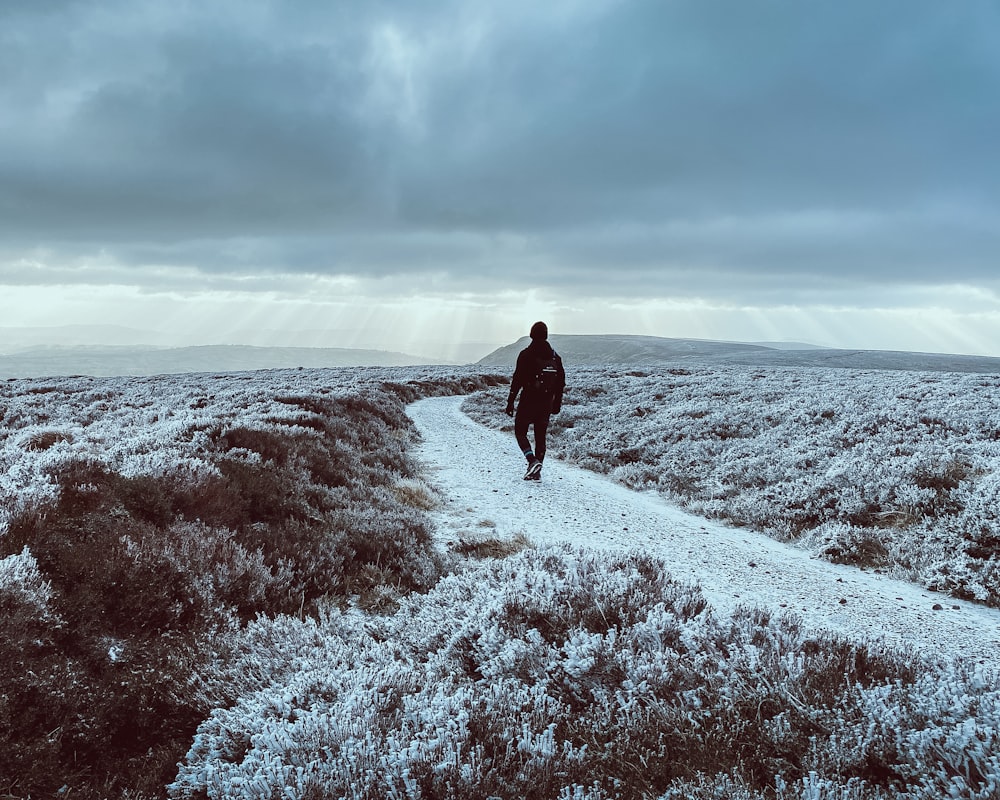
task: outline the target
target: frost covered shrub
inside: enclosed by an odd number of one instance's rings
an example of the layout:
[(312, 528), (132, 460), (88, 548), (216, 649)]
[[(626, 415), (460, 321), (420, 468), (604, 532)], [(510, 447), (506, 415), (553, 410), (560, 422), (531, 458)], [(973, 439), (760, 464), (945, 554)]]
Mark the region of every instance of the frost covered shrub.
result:
[[(461, 376), (447, 376), (440, 374), (430, 377), (414, 378), (402, 381), (397, 375), (395, 379), (381, 383), (381, 388), (396, 395), (404, 403), (409, 403), (424, 397), (456, 395), (462, 395), (503, 385), (509, 383), (509, 377), (501, 374), (472, 372)], [(454, 372), (453, 368), (448, 370)]]
[(160, 541), (163, 532), (140, 515), (132, 516), (125, 504), (132, 483), (91, 462), (73, 462), (57, 477), (62, 487), (58, 501), (15, 518), (0, 542), (0, 554), (30, 552), (50, 591), (47, 612), (58, 624), (48, 626), (43, 636), (32, 632), (46, 617), (7, 619), (14, 629), (3, 639), (19, 649), (14, 672), (2, 675), (3, 694), (9, 699), (5, 717), (11, 726), (3, 739), (45, 765), (42, 770), (5, 760), (26, 792), (52, 792), (65, 785), (77, 788), (115, 787), (119, 775), (141, 780), (138, 786), (154, 790), (168, 772), (177, 743), (208, 709), (191, 690), (191, 676), (209, 665), (207, 639), (218, 615), (209, 597), (192, 589), (191, 574), (184, 571)]
[(98, 462), (84, 461), (65, 464), (54, 476), (60, 488), (58, 499), (14, 518), (0, 544), (0, 555), (30, 549), (44, 575), (51, 581), (60, 612), (77, 632), (85, 626), (96, 626), (100, 635), (125, 636), (146, 632), (156, 634), (172, 628), (197, 624), (198, 617), (207, 611), (191, 599), (184, 573), (168, 558), (158, 542), (157, 522), (166, 523), (168, 502), (159, 492), (147, 496), (136, 490), (135, 480), (112, 473)]
[(33, 434), (25, 441), (25, 447), (30, 450), (46, 450), (60, 442), (67, 442), (72, 441), (72, 435), (59, 431), (45, 430)]
[[(440, 574), (441, 556), (434, 551), (419, 509), (401, 502), (392, 487), (416, 476), (405, 449), (414, 436), (399, 396), (463, 385), (487, 386), (482, 376), (459, 377), (439, 371), (319, 370), (127, 379), (62, 379), (52, 382), (12, 381), (0, 386), (0, 580), (0, 787), (24, 796), (49, 796), (61, 789), (77, 797), (161, 796), (196, 726), (212, 708), (233, 698), (228, 661), (240, 659), (241, 625), (262, 615), (315, 614), (319, 600), (391, 587), (391, 594), (431, 586)], [(407, 386), (411, 375), (422, 384), (397, 393), (390, 386)]]
[(901, 652), (804, 633), (795, 620), (745, 609), (727, 619), (715, 618), (696, 589), (672, 581), (660, 563), (640, 554), (599, 554), (564, 548), (533, 549), (447, 577), (427, 594), (410, 596), (394, 616), (374, 619), (334, 614), (320, 621), (262, 620), (250, 628), (245, 652), (230, 681), (245, 689), (232, 706), (217, 709), (201, 726), (169, 792), (172, 798), (267, 798), (283, 794), (317, 798), (698, 798), (884, 798), (904, 796), (922, 800), (952, 795), (986, 798), (996, 789), (996, 739), (1000, 716), (994, 678), (963, 667), (918, 664)]
[[(795, 538), (831, 560), (881, 569), (993, 605), (1000, 605), (997, 559), (1000, 532), (1000, 380), (997, 376), (807, 368), (771, 368), (692, 364), (686, 369), (651, 369), (642, 374), (612, 369), (571, 369), (562, 411), (552, 419), (549, 453), (609, 475), (632, 487), (659, 491), (695, 512), (748, 526), (784, 540)], [(479, 421), (500, 428), (510, 424), (502, 412), (503, 394), (493, 390), (470, 398), (463, 407)]]
[(819, 550), (820, 554), (833, 563), (854, 565), (869, 568), (885, 566), (889, 561), (889, 552), (878, 536), (871, 529), (857, 528), (850, 525), (834, 525), (825, 526), (825, 543)]
[(61, 696), (61, 688), (71, 677), (72, 669), (61, 660), (56, 638), (60, 635), (63, 624), (50, 607), (52, 591), (40, 572), (33, 556), (26, 550), (0, 559), (0, 685), (4, 686), (0, 699), (0, 739), (5, 743), (3, 761), (8, 775), (26, 776), (26, 783), (35, 784), (60, 771), (60, 741), (57, 733), (67, 710)]

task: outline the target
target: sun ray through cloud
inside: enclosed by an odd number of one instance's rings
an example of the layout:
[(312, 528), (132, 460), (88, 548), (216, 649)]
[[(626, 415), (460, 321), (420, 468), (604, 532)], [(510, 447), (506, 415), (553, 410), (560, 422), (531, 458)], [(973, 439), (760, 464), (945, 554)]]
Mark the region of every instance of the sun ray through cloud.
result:
[[(902, 28), (891, 10), (854, 0), (816, 9), (785, 2), (752, 9), (738, 0), (642, 2), (376, 4), (304, 3), (294, 15), (269, 4), (176, 5), (100, 0), (54, 7), (26, 4), (4, 10), (0, 113), (19, 124), (0, 128), (0, 313), (7, 324), (156, 324), (179, 341), (305, 341), (398, 348), (434, 343), (427, 355), (449, 353), (453, 336), (498, 343), (516, 338), (533, 318), (549, 317), (561, 329), (746, 340), (806, 340), (836, 347), (935, 349), (997, 354), (1000, 175), (992, 131), (1000, 128), (1000, 50), (994, 41), (1000, 13), (980, 2), (946, 9), (932, 0), (908, 2)], [(76, 31), (64, 47), (55, 32)]]

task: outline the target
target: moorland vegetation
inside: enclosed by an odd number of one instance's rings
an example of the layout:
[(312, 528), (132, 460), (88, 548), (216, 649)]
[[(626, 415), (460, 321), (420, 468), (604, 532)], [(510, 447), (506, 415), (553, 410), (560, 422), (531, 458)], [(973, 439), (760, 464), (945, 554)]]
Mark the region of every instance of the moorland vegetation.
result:
[[(763, 532), (783, 541), (792, 541), (833, 562), (874, 569), (965, 599), (1000, 607), (1000, 376), (900, 371), (870, 371), (693, 365), (641, 371), (603, 368), (573, 370), (561, 413), (551, 419), (550, 454), (612, 477), (632, 488), (656, 491), (693, 512)], [(472, 417), (497, 428), (511, 427), (503, 413), (503, 391), (470, 397), (463, 407)]]
[[(534, 548), (524, 539), (461, 552), (445, 552), (430, 535), (435, 495), (409, 453), (415, 437), (404, 404), (428, 394), (484, 392), (474, 404), (488, 409), (503, 379), (469, 370), (303, 370), (148, 378), (9, 381), (0, 387), (0, 790), (9, 797), (234, 798), (694, 798), (853, 800), (884, 798), (995, 797), (1000, 791), (1000, 694), (990, 670), (803, 629), (797, 618), (748, 609), (717, 616), (696, 588), (674, 582), (665, 564), (638, 553), (608, 555), (566, 547)], [(570, 458), (595, 466), (615, 452), (615, 469), (679, 474), (674, 462), (646, 463), (632, 427), (599, 434), (597, 397), (622, 399), (629, 424), (650, 422), (671, 380), (694, 376), (595, 375), (593, 382), (573, 382), (556, 440)], [(971, 445), (958, 453), (971, 467), (947, 492), (961, 498), (964, 482), (990, 465)], [(823, 404), (816, 415), (848, 425), (847, 407)], [(700, 422), (736, 394), (702, 397)], [(698, 391), (718, 391), (707, 379), (682, 382), (693, 408)], [(911, 437), (906, 445), (924, 454), (924, 439)], [(690, 481), (702, 481), (699, 462), (692, 462)]]
[(417, 471), (406, 449), (413, 432), (403, 404), (425, 394), (464, 392), (489, 385), (496, 377), (415, 371), (409, 381), (393, 383), (381, 371), (300, 371), (127, 379), (64, 378), (46, 381), (9, 381), (0, 388), (0, 453), (3, 495), (0, 504), (0, 737), (4, 754), (0, 790), (10, 796), (116, 796), (125, 790), (160, 797), (198, 724), (211, 709), (236, 700), (223, 666), (239, 656), (243, 626), (258, 618), (315, 616), (321, 604), (353, 598), (360, 607), (388, 602), (400, 593), (431, 588), (441, 576), (443, 563), (413, 497)]

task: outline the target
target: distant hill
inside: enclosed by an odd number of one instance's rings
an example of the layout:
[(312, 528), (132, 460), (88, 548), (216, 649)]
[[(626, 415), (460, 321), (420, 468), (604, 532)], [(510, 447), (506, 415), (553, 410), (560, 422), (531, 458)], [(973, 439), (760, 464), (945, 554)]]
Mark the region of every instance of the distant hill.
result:
[(155, 331), (114, 325), (65, 325), (41, 327), (18, 327), (0, 326), (0, 354), (11, 354), (38, 347), (72, 347), (81, 346), (116, 347), (124, 344), (151, 347), (170, 346), (171, 343), (166, 335)]
[(38, 347), (0, 356), (0, 378), (76, 375), (103, 376), (173, 374), (196, 372), (224, 372), (303, 367), (313, 368), (363, 366), (410, 366), (437, 363), (432, 360), (401, 353), (377, 350), (294, 347), (258, 347), (238, 345), (212, 345), (174, 348), (140, 347), (68, 346)]
[[(833, 349), (794, 343), (747, 343), (623, 335), (552, 335), (549, 340), (568, 365), (591, 366), (614, 365), (637, 367), (653, 367), (690, 362), (749, 365), (754, 366), (834, 367), (860, 369), (918, 370), (975, 373), (1000, 373), (1000, 358), (992, 357), (894, 351)], [(517, 342), (500, 348), (476, 363), (481, 366), (513, 368), (518, 352), (531, 341), (525, 336)]]
[[(762, 345), (705, 340), (681, 339), (631, 335), (551, 335), (549, 341), (567, 363), (596, 366), (610, 364), (634, 365), (670, 363), (680, 360), (709, 357), (717, 358), (731, 354), (764, 353), (773, 351)], [(513, 366), (518, 353), (531, 342), (527, 336), (514, 343), (500, 348), (477, 362), (480, 366)]]
[(752, 342), (751, 344), (765, 347), (770, 349), (783, 350), (815, 350), (830, 349), (823, 346), (800, 342), (778, 341), (765, 341), (763, 342)]

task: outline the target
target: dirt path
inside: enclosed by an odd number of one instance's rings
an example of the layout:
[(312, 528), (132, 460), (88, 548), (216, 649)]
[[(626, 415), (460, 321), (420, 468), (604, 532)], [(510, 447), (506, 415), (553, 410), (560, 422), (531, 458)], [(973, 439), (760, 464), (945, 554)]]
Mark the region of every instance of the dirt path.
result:
[(424, 440), (416, 453), (445, 502), (435, 515), (438, 536), (448, 541), (462, 532), (493, 528), (503, 539), (523, 532), (533, 543), (566, 543), (604, 549), (639, 549), (664, 559), (675, 577), (700, 584), (708, 600), (722, 613), (744, 603), (800, 615), (808, 626), (840, 631), (855, 637), (884, 640), (888, 644), (905, 643), (927, 653), (970, 657), (995, 669), (1000, 665), (1000, 610), (988, 609), (875, 574), (814, 559), (801, 550), (755, 533), (689, 515), (650, 493), (637, 493), (596, 474), (552, 460), (546, 464), (542, 482), (523, 482), (524, 461), (511, 435), (496, 432), (477, 424), (459, 410), (463, 397), (423, 399), (407, 408)]

